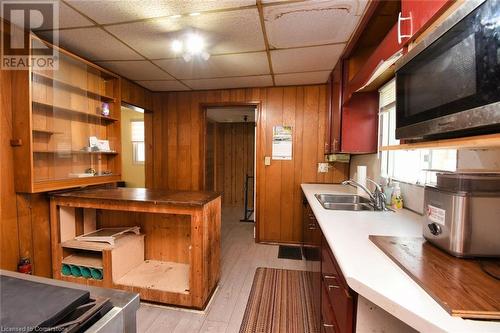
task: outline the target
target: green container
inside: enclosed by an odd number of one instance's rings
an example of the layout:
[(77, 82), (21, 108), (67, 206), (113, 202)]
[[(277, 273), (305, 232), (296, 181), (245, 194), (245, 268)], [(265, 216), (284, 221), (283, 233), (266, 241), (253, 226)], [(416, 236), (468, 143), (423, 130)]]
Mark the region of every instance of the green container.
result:
[(61, 268), (61, 271), (62, 275), (67, 276), (71, 275), (72, 273), (71, 274), (71, 269), (70, 265), (66, 264), (63, 264)]
[(88, 267), (82, 267), (84, 266), (80, 267), (80, 269), (82, 277), (86, 278), (90, 278), (91, 276), (91, 269)]
[(98, 280), (102, 280), (103, 276), (103, 274), (102, 269), (90, 268), (92, 278)]
[(70, 268), (71, 266), (71, 274), (76, 277), (81, 277), (82, 273), (80, 267), (75, 265), (71, 265)]

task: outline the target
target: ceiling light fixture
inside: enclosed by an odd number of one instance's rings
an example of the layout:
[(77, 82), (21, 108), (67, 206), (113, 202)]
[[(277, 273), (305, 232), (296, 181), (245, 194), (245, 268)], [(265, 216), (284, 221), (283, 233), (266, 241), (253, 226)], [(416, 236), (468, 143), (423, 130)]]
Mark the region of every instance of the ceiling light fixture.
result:
[(171, 46), (172, 50), (176, 53), (181, 53), (183, 59), (187, 62), (191, 61), (195, 57), (199, 57), (206, 61), (210, 58), (210, 54), (205, 50), (206, 47), (204, 39), (199, 35), (194, 33), (190, 33), (185, 37), (184, 41), (178, 40), (173, 40)]
[(175, 19), (179, 18), (183, 15), (178, 14), (176, 15), (171, 15), (170, 18)]
[(201, 14), (198, 12), (192, 12), (194, 13), (190, 13), (189, 16), (197, 16)]

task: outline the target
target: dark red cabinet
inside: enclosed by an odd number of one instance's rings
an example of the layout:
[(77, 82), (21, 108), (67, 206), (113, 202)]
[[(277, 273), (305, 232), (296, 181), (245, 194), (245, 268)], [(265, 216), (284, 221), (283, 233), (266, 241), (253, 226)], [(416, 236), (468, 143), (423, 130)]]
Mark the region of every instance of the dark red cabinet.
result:
[(433, 21), (436, 18), (446, 10), (454, 1), (448, 0), (401, 0), (401, 14), (398, 22), (400, 30), (400, 34), (409, 37), (405, 37), (401, 40), (406, 43), (414, 39), (430, 25)]
[(325, 145), (325, 154), (337, 153), (341, 151), (341, 122), (342, 106), (341, 108), (342, 100), (342, 62), (339, 62), (332, 72), (329, 79), (327, 90), (328, 90), (327, 97), (328, 112), (326, 128)]
[(378, 105), (379, 99), (377, 90), (374, 92), (356, 93), (343, 105), (342, 118), (342, 137), (341, 148), (342, 152), (355, 153), (373, 153), (377, 151), (378, 139)]
[(350, 289), (324, 237), (322, 237), (321, 244), (321, 276), (322, 280), (321, 301), (321, 325), (323, 332), (351, 333), (355, 331), (355, 321), (357, 302), (357, 294)]

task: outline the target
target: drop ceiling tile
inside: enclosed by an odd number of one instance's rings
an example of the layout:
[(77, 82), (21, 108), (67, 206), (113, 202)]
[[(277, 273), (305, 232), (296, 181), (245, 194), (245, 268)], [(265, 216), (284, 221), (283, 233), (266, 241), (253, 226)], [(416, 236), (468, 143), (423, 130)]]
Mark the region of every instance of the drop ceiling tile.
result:
[[(68, 6), (62, 2), (58, 2), (59, 6), (59, 14), (58, 16), (59, 20), (58, 25), (59, 29), (64, 28), (85, 27), (94, 26), (94, 23)], [(44, 26), (43, 30), (48, 29), (54, 29), (52, 22), (51, 22), (46, 26)]]
[(203, 14), (196, 16), (190, 16), (178, 18), (164, 18), (119, 25), (107, 26), (108, 30), (150, 59), (173, 58), (177, 56), (171, 49), (171, 44), (174, 39), (181, 39), (189, 32), (195, 32), (202, 36), (206, 41), (208, 52), (212, 54), (244, 52), (249, 51), (264, 51), (265, 47), (257, 9), (256, 8), (235, 11)]
[(193, 89), (198, 90), (218, 89), (231, 88), (263, 87), (272, 86), (272, 79), (270, 75), (263, 75), (259, 76), (255, 76), (232, 78), (203, 79), (197, 80), (183, 80), (184, 84), (185, 83)]
[(274, 73), (282, 73), (329, 70), (333, 69), (339, 58), (344, 48), (345, 44), (340, 44), (336, 45), (332, 45), (312, 47), (271, 51), (271, 55)]
[(281, 74), (275, 75), (275, 79), (276, 85), (282, 86), (293, 85), (316, 84), (321, 84), (326, 83), (331, 72), (332, 71), (317, 71), (319, 72), (296, 73), (285, 74)]
[(144, 80), (142, 81), (134, 81), (138, 84), (152, 91), (183, 91), (188, 90), (190, 89), (178, 81), (174, 81), (170, 80), (166, 81), (150, 81)]
[(206, 61), (197, 59), (187, 62), (180, 58), (155, 61), (153, 62), (163, 68), (178, 79), (190, 79), (213, 78), (232, 76), (243, 76), (265, 74), (270, 74), (266, 52), (258, 52), (256, 53), (250, 53), (212, 56)]
[(166, 73), (162, 70), (150, 62), (141, 60), (142, 61), (123, 61), (101, 62), (96, 62), (101, 66), (106, 68), (118, 74), (131, 80), (174, 80), (174, 78)]
[(356, 15), (360, 16), (363, 15), (364, 12), (369, 2), (369, 0), (358, 0), (358, 5)]
[(197, 0), (166, 1), (154, 0), (109, 0), (105, 1), (99, 0), (69, 0), (68, 3), (94, 20), (101, 24), (105, 24), (157, 17), (206, 11), (240, 7), (253, 5), (257, 4), (255, 0), (205, 0), (201, 1)]
[(306, 46), (323, 44), (347, 42), (354, 30), (360, 18), (357, 14), (358, 3), (357, 0), (312, 0), (310, 1), (282, 4), (264, 7), (264, 18), (268, 37), (271, 48), (281, 48)]
[[(141, 57), (129, 48), (112, 36), (99, 28), (82, 28), (78, 29), (64, 30), (59, 31), (59, 42), (61, 47), (90, 60), (134, 60), (141, 59)], [(51, 35), (53, 32), (40, 32), (39, 34), (42, 38)]]

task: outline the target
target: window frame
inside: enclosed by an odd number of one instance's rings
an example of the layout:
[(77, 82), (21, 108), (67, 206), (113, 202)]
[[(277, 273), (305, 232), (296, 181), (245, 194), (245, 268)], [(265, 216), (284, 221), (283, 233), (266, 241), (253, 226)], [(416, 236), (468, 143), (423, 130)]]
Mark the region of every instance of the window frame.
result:
[[(130, 131), (132, 147), (132, 164), (137, 165), (144, 165), (145, 163), (146, 158), (145, 145), (145, 133), (143, 133), (143, 139), (142, 141), (138, 140), (133, 140), (133, 123), (142, 123), (143, 125), (143, 132), (145, 132), (144, 125), (145, 127), (144, 120), (145, 119), (131, 119), (130, 122)], [(144, 159), (143, 160), (139, 160), (139, 153), (140, 147), (142, 144), (143, 155)]]

